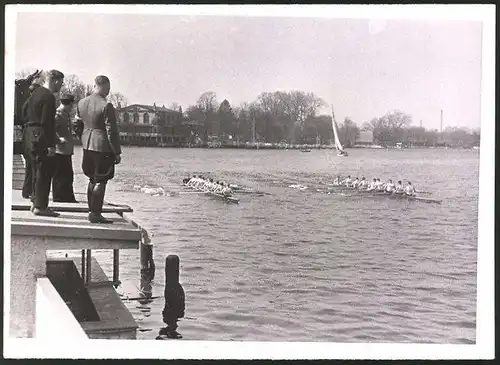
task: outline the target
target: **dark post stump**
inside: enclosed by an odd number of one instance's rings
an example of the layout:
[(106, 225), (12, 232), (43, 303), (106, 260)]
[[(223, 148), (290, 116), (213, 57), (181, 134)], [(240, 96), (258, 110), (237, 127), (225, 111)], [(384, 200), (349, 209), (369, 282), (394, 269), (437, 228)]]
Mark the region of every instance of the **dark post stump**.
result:
[(185, 307), (185, 294), (181, 284), (179, 282), (179, 273), (180, 261), (178, 255), (168, 255), (165, 261), (165, 306), (162, 313), (164, 322), (168, 326), (160, 330), (159, 335), (156, 339), (163, 339), (162, 335), (174, 339), (182, 338), (181, 334), (176, 331), (178, 327), (177, 324), (178, 319), (184, 317)]

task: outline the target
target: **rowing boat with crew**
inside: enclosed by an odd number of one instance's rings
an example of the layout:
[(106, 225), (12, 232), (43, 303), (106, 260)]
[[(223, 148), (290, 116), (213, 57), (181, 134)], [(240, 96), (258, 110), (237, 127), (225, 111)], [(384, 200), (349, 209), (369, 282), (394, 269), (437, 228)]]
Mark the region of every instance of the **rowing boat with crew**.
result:
[(367, 194), (373, 196), (382, 196), (391, 198), (425, 202), (430, 203), (435, 203), (440, 204), (441, 200), (416, 196), (417, 192), (414, 186), (408, 181), (406, 186), (403, 187), (402, 182), (398, 181), (395, 185), (390, 178), (387, 183), (382, 183), (379, 178), (374, 178), (372, 182), (368, 183), (364, 177), (360, 180), (357, 178), (353, 181), (350, 176), (343, 180), (342, 181), (339, 176), (335, 179), (333, 184), (329, 184), (328, 190), (338, 191), (339, 190), (358, 193), (359, 194)]
[(225, 201), (228, 202), (238, 204), (240, 200), (232, 196), (232, 191), (230, 187), (222, 182), (214, 182), (213, 179), (205, 179), (201, 176), (183, 179), (182, 183), (185, 186), (195, 190)]

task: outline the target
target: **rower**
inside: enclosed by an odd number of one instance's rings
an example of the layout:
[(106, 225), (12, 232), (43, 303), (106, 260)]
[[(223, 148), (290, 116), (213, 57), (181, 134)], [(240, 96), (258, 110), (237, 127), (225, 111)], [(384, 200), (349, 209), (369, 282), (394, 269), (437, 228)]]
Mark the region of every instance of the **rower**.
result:
[(198, 177), (195, 175), (194, 174), (193, 178), (188, 181), (187, 185), (191, 187), (193, 187), (196, 183), (198, 181)]
[(412, 195), (416, 192), (414, 187), (412, 186), (411, 182), (408, 181), (408, 182), (407, 186), (406, 186), (404, 191), (406, 195)]
[(199, 175), (198, 176), (198, 180), (195, 184), (194, 187), (198, 189), (203, 187), (203, 186), (205, 182), (205, 180), (203, 176)]
[(358, 189), (365, 189), (368, 185), (368, 183), (366, 179), (364, 178), (366, 177), (362, 177), (362, 178), (358, 185)]
[(193, 179), (191, 186), (195, 188), (197, 187), (200, 181), (200, 175), (199, 175), (194, 178), (196, 179)]
[(214, 182), (212, 178), (210, 180), (209, 187), (208, 187), (211, 192), (213, 192), (214, 191), (216, 187)]
[(356, 177), (356, 178), (352, 183), (352, 187), (354, 188), (358, 188), (360, 182), (358, 177)]
[(350, 175), (348, 175), (348, 177), (344, 180), (343, 180), (341, 184), (347, 186), (348, 188), (351, 184), (352, 180)]
[(394, 191), (395, 187), (395, 186), (391, 179), (389, 179), (389, 180), (385, 186), (385, 191), (388, 193), (392, 193)]
[(367, 189), (367, 191), (374, 191), (376, 189), (376, 185), (377, 181), (375, 177), (372, 182), (370, 184)]
[(397, 183), (397, 184), (395, 188), (395, 193), (398, 194), (403, 194), (404, 192), (404, 188), (402, 184), (402, 182), (400, 179)]
[(384, 185), (380, 180), (380, 178), (377, 178), (376, 185), (376, 191), (381, 192), (385, 191), (384, 190)]
[(210, 180), (207, 178), (203, 183), (201, 186), (203, 190), (208, 191), (210, 191)]
[(222, 188), (219, 181), (216, 181), (214, 191), (212, 192), (219, 194), (221, 193), (222, 189)]
[(222, 183), (224, 187), (222, 190), (222, 194), (225, 196), (230, 196), (232, 195), (232, 191), (227, 184)]

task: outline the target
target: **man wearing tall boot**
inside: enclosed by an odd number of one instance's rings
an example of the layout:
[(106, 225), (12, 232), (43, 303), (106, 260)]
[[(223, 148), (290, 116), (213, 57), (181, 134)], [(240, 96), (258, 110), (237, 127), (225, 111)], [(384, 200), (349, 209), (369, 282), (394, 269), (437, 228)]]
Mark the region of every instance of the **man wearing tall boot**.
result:
[[(25, 164), (25, 179), (23, 184), (22, 193), (22, 197), (26, 199), (31, 199), (33, 190), (32, 183), (33, 183), (31, 162), (29, 149), (26, 145), (26, 130), (25, 123), (28, 122), (28, 118), (27, 111), (28, 108), (29, 96), (22, 108), (23, 128), (23, 149), (22, 153), (24, 158)], [(30, 97), (35, 89), (42, 86), (34, 82), (29, 88)]]
[(113, 105), (107, 102), (106, 98), (110, 91), (110, 80), (105, 76), (96, 76), (94, 93), (79, 101), (77, 108), (77, 117), (83, 121), (83, 128), (82, 139), (83, 153), (82, 170), (89, 179), (87, 194), (89, 209), (89, 222), (94, 223), (114, 223), (102, 216), (102, 210), (107, 182), (114, 177), (115, 165), (121, 162), (121, 150), (116, 115)]
[(69, 202), (76, 203), (73, 187), (74, 174), (72, 164), (72, 156), (74, 152), (74, 145), (71, 127), (70, 114), (73, 107), (74, 100), (74, 96), (68, 93), (66, 93), (60, 97), (61, 104), (57, 109), (55, 118), (56, 124), (56, 146), (55, 165), (52, 189), (53, 202)]
[(60, 215), (48, 208), (50, 189), (54, 162), (53, 157), (55, 154), (55, 126), (56, 100), (54, 94), (59, 92), (64, 80), (64, 74), (56, 70), (51, 70), (46, 73), (45, 81), (43, 87), (36, 88), (30, 96), (27, 107), (27, 121), (25, 125), (26, 128), (24, 138), (25, 146), (28, 150), (28, 155), (31, 160), (33, 184), (32, 212), (36, 215), (44, 216), (56, 217)]

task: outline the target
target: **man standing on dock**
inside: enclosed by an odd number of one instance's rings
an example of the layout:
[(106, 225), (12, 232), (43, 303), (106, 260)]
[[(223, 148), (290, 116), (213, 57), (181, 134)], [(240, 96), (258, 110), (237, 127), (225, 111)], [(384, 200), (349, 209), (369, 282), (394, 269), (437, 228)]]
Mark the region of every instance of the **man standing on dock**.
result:
[[(23, 198), (27, 199), (31, 199), (33, 195), (33, 182), (32, 169), (29, 148), (25, 148), (24, 144), (26, 129), (27, 129), (23, 123), (23, 155), (25, 162), (25, 179), (23, 184), (22, 193)], [(29, 99), (31, 95), (35, 89), (41, 86), (37, 83), (33, 83), (29, 88), (30, 95), (23, 105), (22, 110), (22, 117), (24, 123), (28, 122), (28, 107)]]
[(112, 104), (105, 100), (110, 91), (110, 81), (108, 77), (100, 75), (96, 77), (94, 93), (81, 100), (78, 104), (77, 111), (77, 117), (83, 121), (84, 130), (82, 135), (83, 157), (82, 168), (84, 173), (89, 179), (87, 194), (89, 209), (89, 221), (92, 223), (112, 223), (113, 221), (102, 217), (102, 210), (107, 182), (113, 178), (115, 169), (114, 165), (120, 163), (121, 159), (121, 150), (115, 110)]
[(47, 72), (44, 85), (34, 90), (29, 99), (27, 107), (27, 122), (25, 125), (26, 129), (24, 137), (25, 147), (29, 152), (30, 163), (32, 167), (33, 185), (32, 211), (35, 215), (56, 217), (60, 215), (48, 208), (49, 198), (54, 161), (53, 157), (55, 153), (55, 127), (56, 99), (54, 95), (60, 91), (64, 78), (64, 74), (56, 70), (52, 70)]
[(72, 156), (74, 152), (74, 142), (71, 128), (70, 115), (75, 99), (73, 95), (66, 93), (61, 96), (60, 100), (61, 104), (56, 111), (56, 143), (55, 170), (53, 178), (52, 192), (53, 202), (77, 202), (74, 195), (73, 186), (73, 182), (74, 176), (72, 164)]

